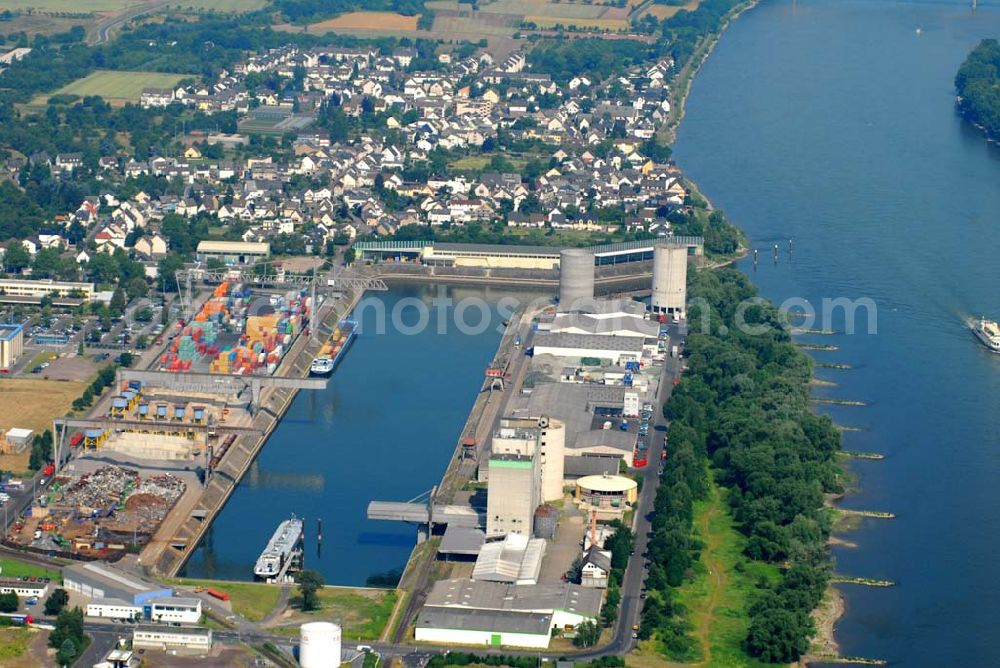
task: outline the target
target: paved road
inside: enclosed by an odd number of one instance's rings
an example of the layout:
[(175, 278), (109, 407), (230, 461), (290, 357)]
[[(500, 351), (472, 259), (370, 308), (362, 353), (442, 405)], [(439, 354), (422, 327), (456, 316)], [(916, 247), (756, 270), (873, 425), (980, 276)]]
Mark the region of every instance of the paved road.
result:
[(131, 7), (118, 14), (103, 19), (96, 25), (96, 39), (92, 44), (102, 44), (108, 42), (112, 32), (117, 30), (129, 21), (140, 16), (154, 12), (170, 5), (170, 0), (156, 0)]

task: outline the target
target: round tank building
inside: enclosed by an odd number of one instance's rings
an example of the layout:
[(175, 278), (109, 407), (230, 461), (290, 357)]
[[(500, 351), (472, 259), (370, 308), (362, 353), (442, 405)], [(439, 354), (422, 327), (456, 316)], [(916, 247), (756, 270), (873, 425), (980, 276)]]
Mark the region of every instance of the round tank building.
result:
[(336, 667), (341, 664), (342, 638), (342, 631), (339, 625), (329, 622), (311, 622), (300, 625), (299, 663), (304, 668), (325, 668)]
[(638, 497), (638, 485), (636, 481), (624, 476), (604, 474), (587, 476), (579, 479), (576, 484), (575, 498), (584, 507), (590, 509), (623, 509), (626, 504), (634, 504)]
[(595, 275), (595, 256), (593, 252), (585, 249), (573, 248), (562, 250), (560, 254), (560, 271), (559, 304), (560, 311), (566, 312), (577, 309), (585, 303), (593, 302), (594, 297)]

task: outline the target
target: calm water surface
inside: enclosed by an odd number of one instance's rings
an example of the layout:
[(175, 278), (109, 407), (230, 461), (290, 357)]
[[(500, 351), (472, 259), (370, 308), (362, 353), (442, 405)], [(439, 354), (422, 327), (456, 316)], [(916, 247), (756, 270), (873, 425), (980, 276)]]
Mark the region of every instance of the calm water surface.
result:
[[(905, 666), (1000, 666), (1000, 564), (1000, 355), (991, 355), (975, 342), (962, 321), (981, 312), (1000, 320), (1000, 152), (963, 123), (954, 111), (953, 75), (969, 50), (983, 37), (1000, 37), (1000, 6), (984, 1), (974, 15), (966, 2), (896, 2), (881, 0), (767, 0), (734, 23), (697, 78), (675, 149), (675, 160), (762, 250), (756, 272), (749, 261), (742, 264), (767, 297), (779, 301), (798, 296), (818, 305), (823, 298), (871, 298), (877, 305), (877, 334), (813, 336), (812, 341), (839, 346), (839, 351), (812, 353), (817, 359), (853, 365), (852, 371), (819, 370), (818, 375), (839, 385), (816, 393), (868, 402), (868, 406), (824, 409), (839, 423), (864, 429), (844, 436), (845, 448), (885, 453), (886, 460), (854, 464), (859, 490), (844, 501), (846, 507), (894, 511), (895, 521), (868, 521), (848, 536), (859, 548), (835, 550), (838, 573), (896, 580), (894, 589), (844, 588), (848, 612), (836, 630), (843, 654), (882, 657)], [(772, 263), (773, 244), (782, 247), (778, 265)], [(794, 255), (786, 253), (787, 239), (794, 239)]]

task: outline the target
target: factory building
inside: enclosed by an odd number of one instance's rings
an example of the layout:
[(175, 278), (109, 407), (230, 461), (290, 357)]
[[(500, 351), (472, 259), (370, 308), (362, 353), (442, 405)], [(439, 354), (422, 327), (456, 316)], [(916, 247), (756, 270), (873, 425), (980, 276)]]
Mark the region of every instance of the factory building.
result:
[(490, 582), (471, 581), (464, 579), (449, 579), (436, 582), (428, 596), (424, 606), (432, 608), (467, 609), (552, 615), (550, 630), (569, 631), (584, 621), (596, 621), (602, 605), (602, 593), (583, 586), (564, 582), (530, 586), (520, 586)]
[(173, 590), (111, 569), (96, 562), (80, 564), (72, 564), (63, 568), (63, 586), (67, 591), (75, 592), (92, 599), (91, 603), (105, 603), (109, 599), (116, 601), (125, 601), (137, 606), (143, 606), (153, 599), (166, 599), (173, 596)]
[(686, 310), (686, 284), (688, 257), (687, 249), (683, 247), (674, 245), (660, 245), (655, 248), (653, 267), (653, 281), (651, 303), (651, 309), (655, 312), (674, 316), (678, 318), (684, 318)]
[(508, 583), (516, 585), (533, 585), (537, 583), (546, 546), (545, 540), (519, 534), (509, 534), (501, 539), (484, 542), (480, 548), (471, 579), (478, 581)]
[(534, 355), (552, 354), (556, 356), (582, 358), (586, 357), (606, 360), (615, 365), (623, 365), (627, 362), (639, 361), (643, 354), (645, 338), (638, 336), (592, 336), (580, 334), (552, 333), (539, 331), (535, 336)]
[(537, 449), (538, 454), (541, 482), (541, 500), (545, 502), (563, 499), (563, 460), (565, 456), (566, 432), (565, 425), (560, 421), (543, 416), (538, 418), (502, 418), (499, 430), (494, 435), (491, 446), (492, 453), (500, 455), (507, 454), (533, 456)]
[(7, 577), (0, 577), (0, 593), (4, 594), (13, 592), (19, 597), (25, 598), (30, 597), (42, 597), (47, 593), (50, 583), (47, 578), (40, 578), (35, 581), (26, 581), (19, 578)]
[(537, 448), (533, 455), (515, 454), (491, 454), (488, 464), (487, 517), (486, 536), (497, 536), (511, 533), (530, 536), (532, 532), (532, 523), (534, 512), (541, 502), (541, 474)]
[(95, 284), (83, 282), (57, 281), (50, 279), (25, 280), (21, 279), (8, 279), (0, 278), (0, 294), (15, 297), (35, 297), (40, 298), (46, 296), (57, 295), (61, 297), (68, 297), (77, 296), (86, 301), (91, 301), (95, 294)]
[(85, 611), (87, 617), (118, 619), (138, 619), (142, 618), (143, 608), (128, 601), (120, 599), (107, 598), (105, 599), (97, 599), (87, 604)]
[(639, 302), (628, 300), (591, 300), (587, 306), (578, 312), (569, 313), (559, 312), (551, 322), (538, 328), (554, 333), (559, 333), (602, 336), (634, 336), (656, 339), (659, 334), (659, 323), (649, 320), (644, 305)]
[[(549, 246), (527, 246), (463, 243), (447, 243), (428, 240), (405, 241), (389, 240), (359, 241), (353, 246), (363, 262), (406, 262), (437, 266), (549, 270), (560, 269), (563, 260), (560, 249)], [(594, 246), (583, 250), (590, 253), (595, 266), (611, 266), (652, 260), (658, 240), (649, 239)], [(683, 248), (691, 256), (703, 255), (703, 237), (673, 237), (670, 243)]]
[(213, 638), (211, 629), (195, 628), (179, 628), (175, 629), (159, 628), (137, 628), (133, 631), (132, 644), (134, 649), (156, 649), (164, 651), (180, 650), (195, 653), (208, 653), (212, 647)]
[(23, 324), (0, 324), (0, 369), (7, 370), (13, 367), (17, 360), (23, 353), (24, 339)]
[(416, 621), (414, 639), (418, 642), (475, 646), (498, 648), (503, 647), (515, 647), (537, 649), (546, 649), (549, 643), (552, 616), (546, 614), (454, 608), (438, 608), (425, 606), (421, 610)]
[(270, 244), (265, 242), (210, 241), (204, 240), (198, 243), (196, 258), (199, 262), (206, 263), (211, 259), (218, 260), (227, 265), (251, 265), (258, 261), (265, 259), (270, 255)]
[(157, 622), (188, 624), (196, 624), (200, 621), (202, 614), (202, 603), (201, 599), (190, 597), (151, 598), (143, 604), (144, 617)]
[(559, 305), (560, 312), (569, 312), (586, 308), (594, 301), (595, 278), (595, 256), (593, 252), (586, 249), (572, 248), (562, 250), (560, 254)]

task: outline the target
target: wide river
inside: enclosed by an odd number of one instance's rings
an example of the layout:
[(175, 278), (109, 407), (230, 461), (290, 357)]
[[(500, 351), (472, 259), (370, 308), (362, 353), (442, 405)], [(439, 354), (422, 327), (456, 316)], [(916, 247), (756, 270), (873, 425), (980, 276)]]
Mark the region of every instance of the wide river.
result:
[[(846, 536), (857, 548), (835, 548), (837, 573), (893, 580), (898, 586), (884, 590), (845, 585), (847, 612), (836, 631), (843, 654), (877, 657), (908, 666), (1000, 666), (1000, 564), (1000, 355), (991, 355), (975, 342), (963, 321), (981, 313), (1000, 321), (1000, 150), (962, 122), (954, 110), (953, 76), (969, 50), (983, 37), (1000, 37), (1000, 6), (983, 0), (974, 14), (966, 1), (766, 0), (734, 22), (696, 78), (673, 157), (706, 194), (750, 235), (751, 246), (762, 250), (756, 272), (749, 261), (741, 263), (766, 296), (780, 303), (789, 298), (806, 298), (820, 310), (823, 298), (872, 299), (877, 307), (877, 334), (869, 334), (863, 318), (855, 335), (811, 336), (810, 341), (837, 346), (838, 351), (811, 353), (821, 361), (852, 365), (852, 370), (820, 369), (817, 375), (838, 385), (816, 393), (869, 404), (864, 407), (823, 407), (838, 423), (863, 430), (844, 434), (845, 449), (885, 453), (885, 460), (853, 463), (857, 489), (842, 502), (845, 507), (894, 512), (895, 521), (868, 520)], [(842, 319), (813, 326), (844, 331)], [(773, 263), (773, 244), (780, 244), (779, 262)]]
[[(253, 563), (280, 521), (294, 513), (306, 519), (306, 566), (321, 571), (328, 584), (364, 585), (370, 576), (403, 569), (415, 542), (416, 528), (401, 523), (370, 521), (364, 516), (370, 500), (406, 501), (432, 488), (443, 476), (501, 337), (503, 317), (511, 314), (510, 300), (528, 301), (539, 294), (486, 288), (399, 286), (386, 293), (369, 293), (356, 311), (361, 332), (324, 391), (301, 391), (287, 413), (185, 567), (187, 576), (243, 580), (253, 579)], [(317, 520), (322, 520), (322, 547), (316, 545)], [(458, 309), (444, 305), (449, 299)]]

